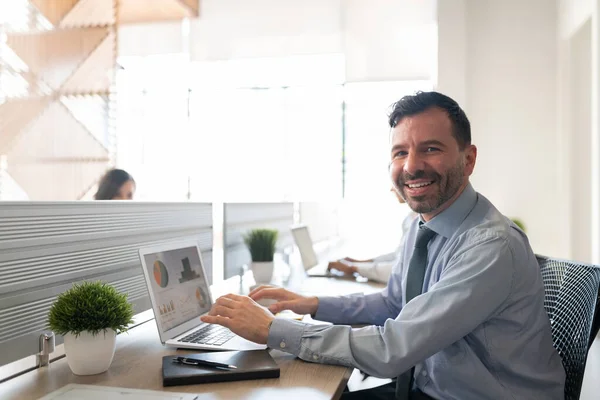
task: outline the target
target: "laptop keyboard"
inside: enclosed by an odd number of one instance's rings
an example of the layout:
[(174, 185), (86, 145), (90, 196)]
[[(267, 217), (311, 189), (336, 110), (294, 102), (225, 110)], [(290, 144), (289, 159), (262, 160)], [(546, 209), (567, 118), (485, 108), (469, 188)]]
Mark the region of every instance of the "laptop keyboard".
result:
[(218, 346), (222, 345), (236, 335), (225, 327), (217, 325), (207, 325), (178, 340), (179, 342), (203, 344)]

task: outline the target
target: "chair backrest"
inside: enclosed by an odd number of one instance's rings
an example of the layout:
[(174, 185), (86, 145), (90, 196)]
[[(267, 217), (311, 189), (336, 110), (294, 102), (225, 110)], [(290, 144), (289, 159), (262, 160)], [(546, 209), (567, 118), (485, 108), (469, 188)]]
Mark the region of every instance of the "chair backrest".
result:
[(560, 354), (566, 374), (565, 400), (579, 399), (589, 347), (593, 323), (600, 284), (600, 267), (566, 260), (555, 259), (543, 256), (536, 255), (540, 267), (545, 289), (545, 298), (544, 305), (551, 322), (554, 346)]

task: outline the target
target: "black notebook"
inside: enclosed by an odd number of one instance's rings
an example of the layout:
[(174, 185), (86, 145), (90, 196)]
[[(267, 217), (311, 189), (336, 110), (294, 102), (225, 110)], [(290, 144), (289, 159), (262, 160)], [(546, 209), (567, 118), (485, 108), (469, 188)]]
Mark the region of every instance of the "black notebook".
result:
[(255, 379), (276, 378), (280, 377), (280, 369), (267, 350), (249, 350), (247, 351), (231, 351), (198, 353), (181, 355), (187, 358), (211, 361), (236, 366), (237, 369), (226, 370), (209, 367), (180, 364), (173, 361), (178, 355), (164, 356), (162, 362), (163, 386), (170, 386), (207, 383)]

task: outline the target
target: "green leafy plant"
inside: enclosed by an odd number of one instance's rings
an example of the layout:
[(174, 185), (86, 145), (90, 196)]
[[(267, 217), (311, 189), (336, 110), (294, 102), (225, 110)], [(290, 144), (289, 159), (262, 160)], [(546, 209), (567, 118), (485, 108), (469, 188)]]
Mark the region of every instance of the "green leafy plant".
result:
[(125, 332), (129, 324), (133, 323), (133, 307), (127, 300), (127, 295), (119, 293), (115, 288), (108, 284), (98, 281), (96, 282), (84, 282), (80, 284), (74, 284), (72, 288), (60, 294), (50, 310), (48, 321), (51, 330), (58, 334), (63, 335), (70, 333), (77, 336), (84, 331), (88, 331), (93, 335), (109, 329), (119, 332)]
[(525, 225), (522, 220), (521, 220), (518, 218), (511, 218), (512, 222), (514, 222), (521, 230), (525, 232), (526, 230)]
[(244, 241), (250, 252), (251, 256), (253, 262), (269, 262), (273, 261), (278, 234), (278, 230), (266, 229), (253, 229), (244, 236)]

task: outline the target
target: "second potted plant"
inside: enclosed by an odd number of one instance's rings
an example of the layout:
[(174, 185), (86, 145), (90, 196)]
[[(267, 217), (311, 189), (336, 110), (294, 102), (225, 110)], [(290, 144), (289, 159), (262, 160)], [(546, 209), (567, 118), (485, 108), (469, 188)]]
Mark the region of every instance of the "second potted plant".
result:
[(257, 284), (262, 283), (267, 283), (271, 281), (273, 273), (273, 260), (279, 231), (271, 229), (254, 229), (244, 236), (244, 241), (251, 255), (252, 262), (250, 267), (253, 272), (254, 278)]
[(72, 288), (60, 294), (50, 310), (48, 322), (51, 330), (63, 336), (66, 356), (68, 364), (73, 373), (77, 375), (92, 375), (104, 372), (110, 367), (115, 351), (117, 333), (126, 331), (128, 325), (133, 322), (133, 307), (127, 300), (127, 295), (119, 293), (114, 287), (102, 282), (85, 282), (81, 284), (74, 284)]

